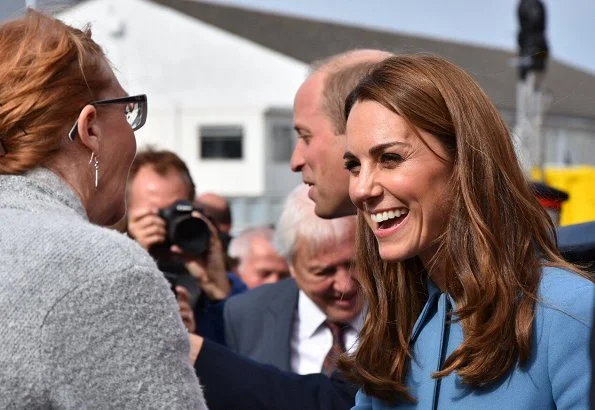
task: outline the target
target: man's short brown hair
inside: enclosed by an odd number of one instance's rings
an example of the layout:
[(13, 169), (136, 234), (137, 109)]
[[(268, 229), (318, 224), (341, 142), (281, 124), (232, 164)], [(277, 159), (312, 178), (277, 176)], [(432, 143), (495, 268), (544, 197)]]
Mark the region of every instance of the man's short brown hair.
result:
[(325, 59), (316, 61), (312, 63), (310, 71), (311, 75), (317, 73), (324, 73), (325, 75), (322, 93), (322, 110), (332, 123), (336, 135), (345, 134), (346, 120), (344, 113), (345, 100), (350, 93), (364, 76), (371, 72), (374, 67), (384, 59), (394, 55), (388, 51), (371, 49), (356, 49), (337, 54)]
[(181, 158), (173, 152), (165, 150), (157, 150), (152, 147), (148, 147), (136, 154), (136, 156), (129, 173), (129, 182), (133, 181), (140, 169), (144, 166), (151, 166), (153, 170), (163, 177), (173, 170), (179, 172), (187, 187), (188, 195), (185, 199), (194, 200), (195, 194), (195, 186), (187, 166)]
[(338, 135), (344, 134), (346, 130), (346, 120), (344, 112), (346, 98), (364, 76), (368, 74), (378, 63), (377, 61), (365, 61), (345, 66), (334, 72), (328, 74), (324, 82), (324, 86), (322, 94), (322, 110), (328, 117), (333, 125), (335, 134)]

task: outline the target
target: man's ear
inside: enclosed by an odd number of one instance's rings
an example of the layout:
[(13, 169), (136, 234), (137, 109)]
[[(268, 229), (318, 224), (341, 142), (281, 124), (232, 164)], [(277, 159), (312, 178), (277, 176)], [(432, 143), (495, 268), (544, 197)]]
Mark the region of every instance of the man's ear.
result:
[(92, 105), (87, 105), (82, 109), (78, 118), (77, 127), (78, 135), (83, 145), (84, 145), (92, 152), (98, 153), (99, 149), (99, 143), (101, 131), (97, 119), (97, 109)]
[(289, 264), (289, 271), (292, 278), (295, 278), (296, 277), (295, 272), (295, 268), (294, 270), (293, 264)]

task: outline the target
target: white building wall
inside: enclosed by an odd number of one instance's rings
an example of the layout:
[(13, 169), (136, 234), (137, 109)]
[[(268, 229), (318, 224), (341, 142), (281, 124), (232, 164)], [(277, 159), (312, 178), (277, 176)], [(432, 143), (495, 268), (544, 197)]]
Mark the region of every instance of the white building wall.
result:
[[(175, 151), (186, 161), (196, 181), (199, 192), (210, 191), (233, 197), (258, 197), (266, 194), (266, 173), (264, 112), (270, 107), (291, 108), (295, 93), (307, 74), (307, 65), (180, 13), (144, 0), (90, 0), (61, 13), (59, 17), (67, 23), (80, 27), (88, 22), (92, 23), (93, 37), (104, 49), (117, 70), (117, 76), (130, 94), (144, 93), (148, 95), (149, 114), (146, 125), (136, 133), (139, 146), (150, 144)], [(244, 132), (244, 158), (240, 161), (200, 161), (198, 157), (198, 126), (203, 125), (228, 125), (242, 125)], [(295, 185), (296, 177), (287, 171), (287, 191)]]
[[(184, 139), (181, 154), (189, 166), (197, 185), (198, 192), (208, 191), (222, 193), (229, 196), (259, 196), (265, 194), (265, 163), (263, 146), (265, 137), (262, 119), (263, 109), (245, 109), (223, 110), (219, 109), (205, 110), (191, 110), (182, 117), (182, 134), (192, 136)], [(198, 126), (240, 125), (243, 130), (243, 160), (198, 160), (199, 149)]]

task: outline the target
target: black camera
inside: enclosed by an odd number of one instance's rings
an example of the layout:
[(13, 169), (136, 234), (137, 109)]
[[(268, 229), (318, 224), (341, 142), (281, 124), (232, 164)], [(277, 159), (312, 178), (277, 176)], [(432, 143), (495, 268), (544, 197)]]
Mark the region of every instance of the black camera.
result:
[(161, 244), (161, 247), (167, 247), (168, 250), (171, 245), (177, 245), (185, 253), (196, 255), (201, 255), (207, 252), (209, 248), (211, 236), (211, 232), (208, 225), (204, 219), (193, 216), (192, 212), (196, 211), (201, 212), (201, 208), (195, 207), (189, 200), (178, 200), (168, 207), (159, 210), (158, 215), (166, 221), (166, 236), (165, 243)]

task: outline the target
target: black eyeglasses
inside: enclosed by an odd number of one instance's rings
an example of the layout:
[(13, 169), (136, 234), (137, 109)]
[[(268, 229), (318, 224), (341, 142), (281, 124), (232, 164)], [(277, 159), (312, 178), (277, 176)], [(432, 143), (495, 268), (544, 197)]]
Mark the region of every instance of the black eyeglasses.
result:
[[(145, 94), (137, 95), (113, 99), (97, 100), (87, 104), (94, 105), (121, 104), (126, 104), (125, 111), (126, 119), (134, 131), (140, 129), (145, 123), (147, 115), (147, 98)], [(78, 119), (69, 131), (68, 136), (71, 141), (74, 141), (77, 131)]]

